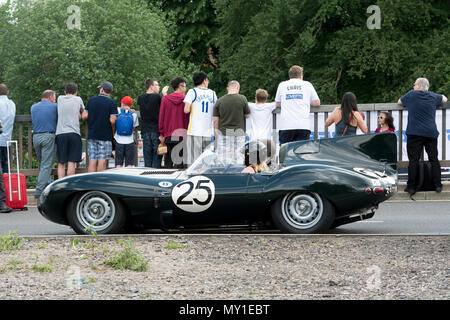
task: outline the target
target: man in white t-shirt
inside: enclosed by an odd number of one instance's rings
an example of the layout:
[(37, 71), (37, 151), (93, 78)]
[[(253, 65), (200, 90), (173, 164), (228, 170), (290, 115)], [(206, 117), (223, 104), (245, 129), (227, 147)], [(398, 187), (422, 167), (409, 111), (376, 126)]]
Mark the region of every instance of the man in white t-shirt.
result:
[(281, 107), (279, 130), (279, 136), (280, 144), (296, 141), (305, 140), (309, 140), (311, 132), (309, 117), (311, 106), (316, 107), (320, 107), (320, 100), (313, 86), (310, 82), (303, 80), (303, 68), (295, 65), (290, 68), (289, 73), (290, 80), (281, 82), (278, 87), (275, 100), (277, 107)]
[(209, 81), (205, 72), (196, 72), (193, 76), (193, 82), (196, 87), (188, 91), (184, 100), (185, 105), (184, 110), (186, 114), (190, 113), (189, 119), (189, 123), (187, 131), (187, 163), (191, 164), (201, 155), (205, 148), (211, 144), (212, 136), (214, 136), (213, 113), (214, 105), (217, 100), (216, 92), (208, 88)]
[(247, 133), (250, 139), (250, 140), (265, 139), (272, 139), (273, 127), (273, 112), (276, 107), (276, 103), (267, 103), (268, 95), (267, 91), (263, 89), (257, 89), (255, 99), (256, 103), (248, 103), (251, 112), (247, 122)]

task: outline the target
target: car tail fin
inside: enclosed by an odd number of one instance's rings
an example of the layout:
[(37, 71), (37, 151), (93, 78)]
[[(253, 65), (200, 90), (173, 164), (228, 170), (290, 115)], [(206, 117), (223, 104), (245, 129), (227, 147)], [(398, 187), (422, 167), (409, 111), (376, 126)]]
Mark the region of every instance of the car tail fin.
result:
[(293, 142), (281, 145), (279, 157), (280, 165), (284, 167), (291, 165), (310, 162), (342, 166), (368, 164), (380, 164), (384, 167), (388, 166), (394, 170), (397, 170), (397, 138), (395, 133), (383, 133), (360, 135), (355, 135), (325, 139)]

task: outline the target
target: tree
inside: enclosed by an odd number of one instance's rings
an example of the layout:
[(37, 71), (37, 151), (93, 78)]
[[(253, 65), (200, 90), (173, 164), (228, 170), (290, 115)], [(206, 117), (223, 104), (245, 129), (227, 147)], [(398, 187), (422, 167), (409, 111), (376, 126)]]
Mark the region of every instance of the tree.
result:
[(174, 52), (175, 56), (184, 61), (189, 61), (206, 72), (213, 71), (217, 66), (215, 61), (217, 53), (217, 47), (215, 43), (215, 39), (217, 35), (218, 27), (213, 0), (147, 0), (150, 7), (155, 7), (163, 13), (170, 31), (170, 44)]
[[(241, 82), (242, 93), (252, 97), (258, 87), (265, 87), (273, 97), (279, 82), (286, 79), (289, 66), (296, 64), (304, 66), (305, 78), (314, 84), (323, 103), (339, 103), (342, 96), (346, 91), (353, 91), (357, 96), (359, 102), (394, 102), (410, 88), (416, 77), (428, 77), (434, 91), (448, 92), (450, 88), (449, 62), (448, 58), (450, 31), (448, 16), (448, 5), (442, 1), (380, 0), (376, 2), (381, 14), (381, 29), (368, 29), (367, 22), (371, 15), (366, 12), (374, 1), (366, 0), (349, 1), (337, 0), (290, 0), (250, 1), (246, 4), (253, 9), (247, 17), (238, 14), (233, 4), (240, 1), (216, 0), (218, 20), (223, 22), (218, 33), (219, 55), (219, 73), (223, 79), (235, 79)], [(248, 7), (244, 7), (243, 12), (250, 12)]]
[(8, 62), (8, 55), (7, 44), (10, 38), (10, 13), (9, 15), (10, 6), (9, 2), (6, 3), (0, 6), (0, 43), (2, 44), (0, 47), (0, 83), (6, 82), (4, 76), (6, 67)]
[(156, 77), (163, 85), (176, 76), (182, 76), (189, 67), (172, 59), (168, 47), (168, 33), (160, 14), (147, 8), (145, 4), (131, 0), (93, 0), (82, 2), (75, 2), (68, 0), (49, 0), (45, 2), (30, 2), (21, 0), (13, 13), (14, 23), (11, 27), (11, 42), (8, 49), (12, 54), (5, 73), (11, 92), (11, 96), (18, 106), (18, 113), (28, 113), (31, 105), (40, 99), (41, 92), (48, 88), (63, 93), (64, 84), (71, 81), (78, 83), (81, 98), (85, 101), (91, 96), (98, 94), (97, 86), (104, 81), (109, 80), (116, 86), (112, 96), (117, 100), (126, 95), (136, 97), (145, 90), (144, 80), (149, 77)]

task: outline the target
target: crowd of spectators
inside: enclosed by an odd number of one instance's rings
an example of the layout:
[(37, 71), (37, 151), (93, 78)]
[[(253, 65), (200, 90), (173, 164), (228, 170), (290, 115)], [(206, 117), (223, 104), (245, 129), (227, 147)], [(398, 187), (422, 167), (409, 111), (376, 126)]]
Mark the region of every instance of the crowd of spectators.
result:
[[(158, 79), (150, 78), (145, 81), (146, 92), (138, 96), (137, 100), (141, 121), (141, 140), (137, 140), (138, 115), (133, 108), (133, 99), (128, 96), (122, 98), (120, 108), (111, 97), (114, 88), (112, 83), (107, 81), (98, 86), (99, 94), (90, 98), (85, 106), (79, 95), (76, 83), (67, 83), (64, 94), (58, 97), (53, 90), (44, 90), (41, 100), (31, 107), (33, 130), (33, 143), (40, 169), (35, 194), (37, 199), (50, 180), (55, 154), (58, 162), (58, 178), (75, 174), (75, 168), (83, 159), (80, 120), (87, 120), (88, 172), (98, 172), (107, 169), (109, 161), (114, 154), (116, 167), (131, 166), (135, 163), (136, 143), (140, 144), (140, 155), (144, 160), (145, 167), (160, 168), (164, 162), (164, 168), (184, 168), (195, 161), (208, 146), (212, 145), (225, 160), (231, 159), (235, 161), (242, 158), (242, 147), (246, 141), (262, 141), (273, 150), (272, 120), (274, 108), (280, 108), (279, 139), (280, 144), (311, 139), (310, 108), (320, 106), (320, 100), (313, 85), (303, 79), (303, 67), (293, 65), (289, 71), (289, 79), (280, 83), (273, 103), (268, 101), (268, 92), (259, 88), (255, 94), (255, 103), (249, 103), (246, 97), (240, 94), (240, 83), (234, 80), (228, 83), (227, 94), (219, 99), (214, 90), (210, 89), (207, 73), (197, 71), (192, 78), (195, 87), (187, 91), (186, 80), (178, 76), (170, 82), (174, 93), (168, 94), (169, 86), (164, 87), (161, 93)], [(425, 147), (433, 167), (433, 175), (438, 192), (442, 189), (439, 162), (437, 158), (437, 131), (435, 121), (435, 108), (448, 99), (444, 96), (428, 91), (429, 83), (425, 78), (419, 78), (414, 84), (414, 88), (397, 102), (408, 108), (407, 147), (410, 164), (409, 169), (408, 191), (414, 193), (415, 175), (421, 150)], [(341, 106), (336, 108), (325, 121), (326, 126), (335, 125), (337, 136), (356, 134), (358, 128), (364, 133), (368, 132), (363, 113), (359, 112), (355, 94), (349, 92), (343, 95)], [(8, 87), (0, 83), (0, 123), (3, 131), (0, 135), (0, 162), (3, 174), (9, 172), (6, 151), (7, 143), (11, 138), (16, 109), (13, 101), (8, 98)], [(379, 127), (376, 132), (395, 131), (392, 115), (388, 112), (380, 112), (378, 119)], [(8, 212), (5, 202), (3, 180), (0, 178), (0, 212)], [(164, 145), (168, 151), (163, 155), (158, 151)], [(258, 172), (254, 165), (250, 171)], [(251, 125), (246, 129), (246, 122)]]

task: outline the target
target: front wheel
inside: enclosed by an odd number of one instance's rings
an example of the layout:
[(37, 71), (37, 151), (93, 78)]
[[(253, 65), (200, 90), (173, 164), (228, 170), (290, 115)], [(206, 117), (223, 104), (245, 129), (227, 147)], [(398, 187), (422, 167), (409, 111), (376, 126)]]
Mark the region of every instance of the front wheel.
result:
[(273, 205), (271, 209), (272, 218), (276, 226), (282, 231), (286, 233), (304, 234), (321, 233), (327, 232), (331, 226), (335, 218), (334, 208), (327, 200), (316, 193), (290, 193), (278, 199)]
[(126, 218), (126, 213), (122, 204), (116, 199), (103, 192), (97, 191), (89, 191), (91, 192), (82, 193), (74, 197), (69, 206), (67, 213), (68, 222), (77, 234), (92, 234), (90, 233), (105, 234), (117, 233), (122, 229), (125, 224)]

